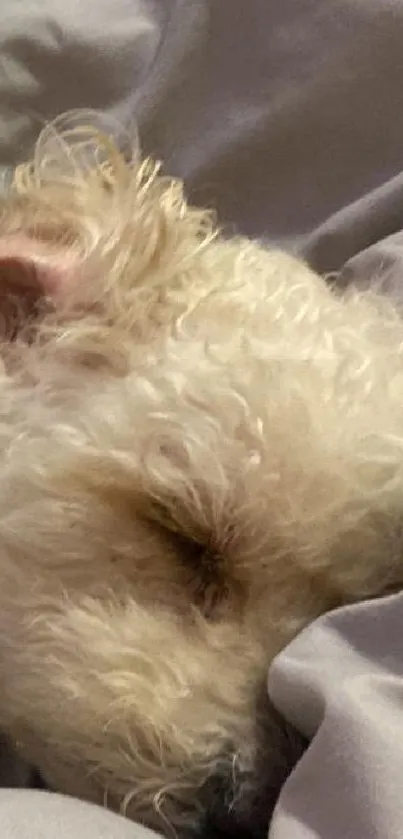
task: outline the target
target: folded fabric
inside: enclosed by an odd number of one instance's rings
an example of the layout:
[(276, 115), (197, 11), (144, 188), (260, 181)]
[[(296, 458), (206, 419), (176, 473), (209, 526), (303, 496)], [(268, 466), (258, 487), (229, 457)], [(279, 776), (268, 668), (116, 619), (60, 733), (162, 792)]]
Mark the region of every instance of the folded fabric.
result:
[(30, 790), (15, 789), (11, 790), (0, 790), (0, 836), (4, 839), (158, 839), (156, 834), (102, 808), (71, 798), (52, 793)]
[(273, 702), (293, 725), (313, 741), (284, 786), (271, 825), (269, 839), (382, 839), (396, 839), (403, 835), (403, 799), (401, 785), (403, 765), (403, 594), (338, 610), (307, 628), (274, 662), (269, 673), (269, 693)]

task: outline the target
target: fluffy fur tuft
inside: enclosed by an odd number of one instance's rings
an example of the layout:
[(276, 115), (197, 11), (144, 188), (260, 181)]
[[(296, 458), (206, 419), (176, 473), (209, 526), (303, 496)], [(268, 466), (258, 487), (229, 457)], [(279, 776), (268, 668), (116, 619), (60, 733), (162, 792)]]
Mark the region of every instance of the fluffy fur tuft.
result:
[[(210, 214), (187, 206), (181, 184), (164, 177), (152, 161), (125, 160), (111, 140), (86, 128), (39, 144), (33, 163), (18, 170), (0, 212), (0, 274), (3, 327), (0, 399), (0, 664), (4, 681), (0, 704), (0, 724), (56, 788), (106, 803), (165, 831), (196, 828), (206, 814), (206, 791), (214, 776), (238, 778), (230, 790), (229, 804), (234, 810), (253, 783), (259, 745), (257, 702), (271, 657), (307, 622), (326, 609), (402, 585), (403, 435), (403, 328), (400, 314), (376, 292), (336, 294), (302, 262), (243, 239), (225, 239), (216, 232)], [(277, 734), (268, 717), (266, 766), (278, 768)], [(26, 312), (27, 289), (34, 302)]]

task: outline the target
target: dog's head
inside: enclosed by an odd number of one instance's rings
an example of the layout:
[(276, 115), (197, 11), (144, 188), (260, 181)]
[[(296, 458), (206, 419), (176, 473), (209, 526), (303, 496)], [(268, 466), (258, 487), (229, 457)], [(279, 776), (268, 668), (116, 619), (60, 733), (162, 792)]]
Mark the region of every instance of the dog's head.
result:
[[(33, 164), (18, 171), (0, 210), (0, 310), (2, 317), (2, 363), (0, 395), (0, 659), (4, 682), (0, 708), (0, 722), (56, 788), (102, 801), (161, 828), (197, 830), (210, 819), (209, 829), (225, 830), (229, 816), (243, 828), (251, 818), (264, 831), (270, 790), (286, 771), (280, 729), (260, 703), (269, 653), (253, 620), (253, 596), (242, 563), (233, 564), (237, 544), (260, 535), (237, 521), (237, 508), (248, 508), (244, 477), (252, 470), (260, 429), (246, 441), (239, 436), (240, 418), (248, 409), (242, 397), (228, 389), (228, 405), (221, 400), (226, 366), (214, 353), (214, 336), (226, 329), (230, 351), (232, 321), (216, 317), (228, 262), (233, 270), (238, 253), (214, 251), (211, 216), (186, 206), (180, 185), (159, 175), (152, 162), (126, 161), (108, 139), (82, 131), (40, 143)], [(269, 728), (276, 782), (261, 770)], [(260, 800), (255, 787), (256, 773), (265, 779), (265, 794)], [(209, 322), (209, 345), (202, 325)], [(235, 294), (233, 317), (239, 319)]]

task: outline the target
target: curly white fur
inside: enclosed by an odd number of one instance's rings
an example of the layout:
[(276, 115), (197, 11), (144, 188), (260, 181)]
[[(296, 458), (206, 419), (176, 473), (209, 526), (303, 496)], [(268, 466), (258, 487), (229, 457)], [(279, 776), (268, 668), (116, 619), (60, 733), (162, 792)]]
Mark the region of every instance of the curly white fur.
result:
[[(223, 761), (237, 762), (246, 773), (254, 762), (256, 694), (271, 658), (303, 624), (330, 607), (402, 585), (403, 435), (403, 328), (400, 314), (376, 292), (337, 294), (307, 267), (291, 257), (243, 239), (226, 239), (217, 234), (209, 214), (187, 206), (180, 184), (161, 176), (152, 162), (125, 162), (108, 140), (92, 135), (105, 160), (83, 168), (79, 144), (59, 142), (57, 156), (41, 152), (28, 169), (19, 170), (0, 214), (0, 272), (4, 326), (0, 398), (0, 664), (4, 682), (0, 703), (0, 723), (57, 788), (107, 803), (159, 827), (193, 825), (199, 816), (199, 790)], [(28, 318), (22, 305), (28, 289), (35, 302)]]

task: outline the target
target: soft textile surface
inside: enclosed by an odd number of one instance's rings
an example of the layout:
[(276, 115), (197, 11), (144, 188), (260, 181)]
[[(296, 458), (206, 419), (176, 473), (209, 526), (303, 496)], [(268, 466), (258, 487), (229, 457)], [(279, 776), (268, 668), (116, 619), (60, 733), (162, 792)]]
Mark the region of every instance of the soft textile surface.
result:
[[(339, 282), (367, 282), (375, 274), (388, 292), (401, 297), (403, 190), (403, 0), (209, 0), (29, 0), (2, 0), (0, 11), (0, 163), (6, 168), (28, 154), (40, 124), (62, 111), (82, 106), (106, 110), (124, 122), (137, 118), (145, 150), (164, 157), (168, 171), (184, 176), (193, 199), (217, 207), (221, 222), (234, 229), (276, 241), (301, 251), (320, 271), (342, 270)], [(280, 709), (304, 732), (313, 737), (312, 745), (283, 790), (270, 832), (271, 839), (364, 839), (397, 837), (403, 835), (403, 810), (400, 780), (403, 775), (402, 700), (402, 652), (403, 601), (399, 597), (346, 610), (317, 623), (292, 644), (271, 669), (270, 690)], [(0, 795), (0, 833), (3, 839), (80, 836), (86, 839), (102, 836), (101, 820), (107, 819), (106, 835), (114, 839), (140, 835), (138, 829), (99, 811), (83, 809), (83, 805), (41, 793), (19, 791)], [(24, 785), (27, 776), (9, 764), (4, 750), (5, 782)]]
[(157, 839), (156, 834), (108, 811), (83, 802), (50, 793), (18, 789), (18, 790), (0, 790), (0, 834), (3, 839)]
[(313, 742), (285, 785), (269, 833), (269, 839), (379, 839), (391, 839), (403, 836), (403, 741), (402, 734), (403, 712), (403, 594), (341, 610), (324, 618), (305, 630), (274, 663), (269, 674), (269, 693), (279, 708)]

